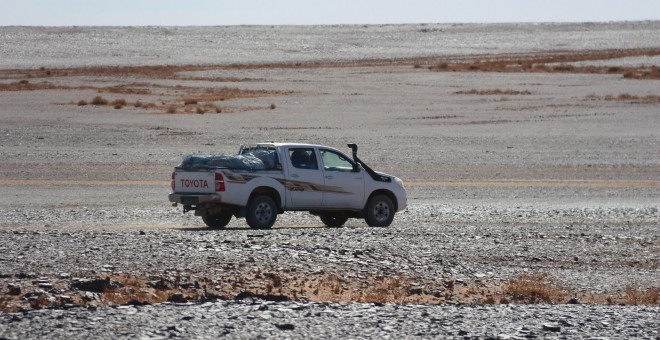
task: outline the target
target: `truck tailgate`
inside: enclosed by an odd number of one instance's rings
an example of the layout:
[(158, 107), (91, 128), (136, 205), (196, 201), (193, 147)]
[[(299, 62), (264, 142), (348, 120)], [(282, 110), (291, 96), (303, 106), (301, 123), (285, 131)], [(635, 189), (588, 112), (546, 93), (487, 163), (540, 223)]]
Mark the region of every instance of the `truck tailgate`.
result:
[(173, 176), (174, 184), (174, 193), (215, 193), (215, 171), (176, 171)]

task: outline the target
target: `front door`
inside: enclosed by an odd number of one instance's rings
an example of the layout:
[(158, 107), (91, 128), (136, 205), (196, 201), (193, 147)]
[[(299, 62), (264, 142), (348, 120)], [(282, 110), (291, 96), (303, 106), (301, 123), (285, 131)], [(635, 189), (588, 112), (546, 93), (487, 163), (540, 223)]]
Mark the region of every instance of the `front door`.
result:
[(319, 149), (319, 153), (322, 158), (325, 189), (323, 196), (323, 205), (326, 207), (338, 208), (359, 209), (363, 209), (365, 191), (364, 170), (354, 171), (357, 166), (344, 155), (333, 150)]
[(288, 149), (288, 160), (287, 162), (289, 177), (286, 182), (286, 189), (291, 199), (291, 208), (321, 207), (324, 192), (318, 189), (322, 187), (324, 182), (323, 173), (320, 169), (318, 163), (315, 149), (308, 147), (293, 147)]

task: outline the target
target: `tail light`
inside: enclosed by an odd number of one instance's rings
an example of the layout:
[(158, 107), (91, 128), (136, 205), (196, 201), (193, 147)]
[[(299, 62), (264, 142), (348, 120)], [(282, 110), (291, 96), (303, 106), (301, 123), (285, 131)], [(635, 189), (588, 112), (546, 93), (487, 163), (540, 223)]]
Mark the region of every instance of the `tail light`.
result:
[(225, 183), (222, 174), (218, 173), (216, 173), (215, 176), (215, 191), (218, 192), (224, 192), (225, 190)]
[(172, 191), (175, 191), (175, 182), (176, 172), (173, 172), (171, 176), (171, 187)]

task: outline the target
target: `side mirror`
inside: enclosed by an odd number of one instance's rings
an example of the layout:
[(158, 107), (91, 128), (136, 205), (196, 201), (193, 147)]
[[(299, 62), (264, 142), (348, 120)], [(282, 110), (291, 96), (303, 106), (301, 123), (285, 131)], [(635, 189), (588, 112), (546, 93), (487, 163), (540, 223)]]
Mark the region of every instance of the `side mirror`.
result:
[(359, 172), (360, 170), (360, 166), (357, 164), (353, 164), (353, 167), (352, 172)]

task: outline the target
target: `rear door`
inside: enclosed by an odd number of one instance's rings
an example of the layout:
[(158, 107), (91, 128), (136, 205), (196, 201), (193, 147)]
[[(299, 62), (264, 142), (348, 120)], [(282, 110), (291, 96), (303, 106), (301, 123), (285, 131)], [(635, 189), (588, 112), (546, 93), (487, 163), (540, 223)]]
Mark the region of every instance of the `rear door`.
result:
[(356, 171), (352, 170), (358, 167), (343, 154), (332, 150), (319, 148), (320, 157), (322, 161), (325, 189), (323, 195), (323, 206), (329, 208), (338, 208), (359, 209), (363, 208), (365, 191), (365, 176), (364, 171), (360, 168)]
[(318, 160), (315, 148), (309, 147), (291, 147), (286, 150), (287, 165), (289, 174), (286, 180), (286, 189), (291, 200), (291, 208), (321, 207), (324, 192), (320, 190), (324, 183), (323, 173), (320, 169)]

